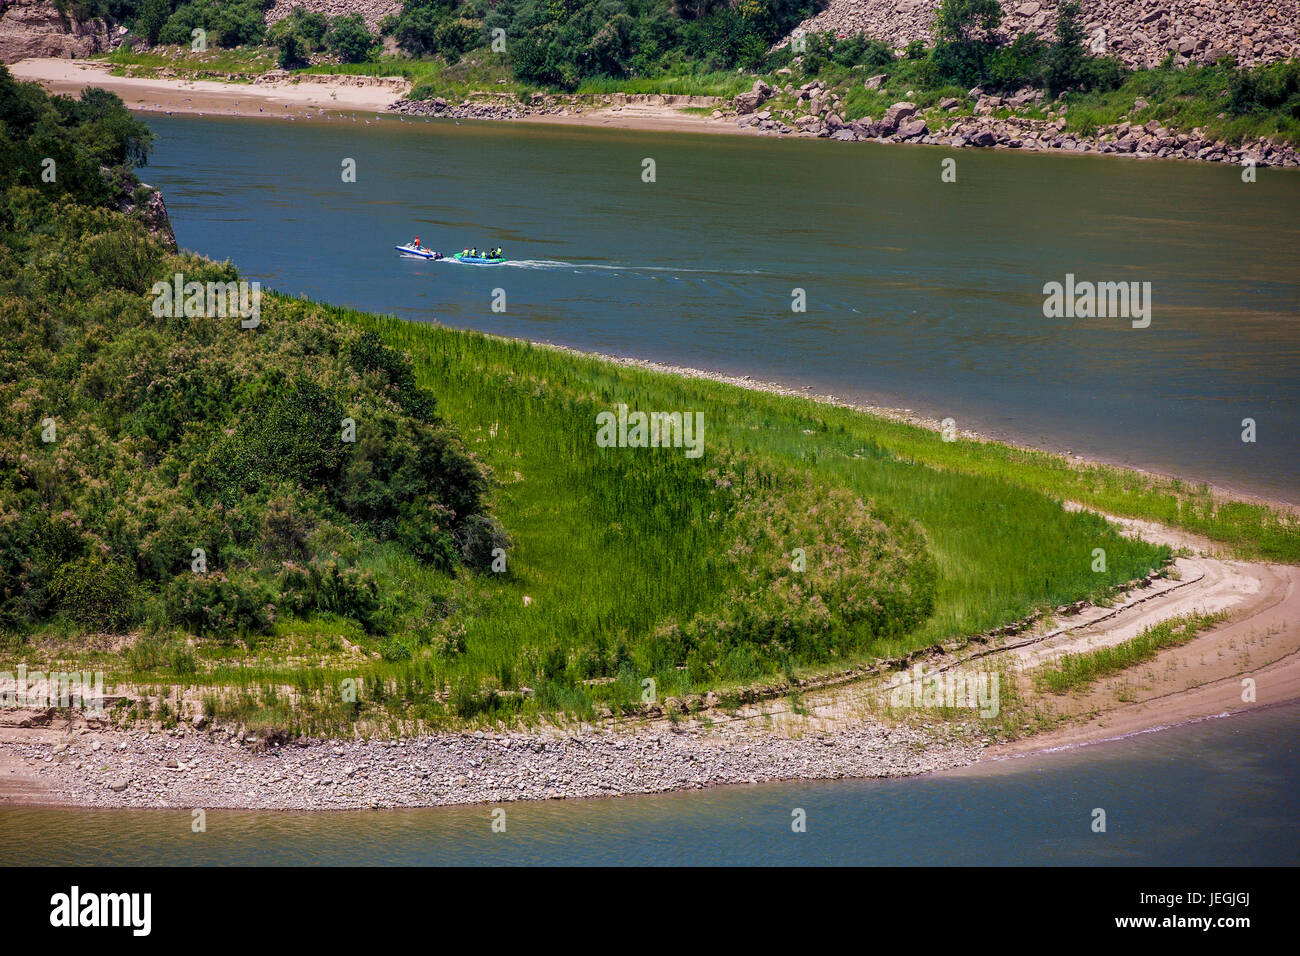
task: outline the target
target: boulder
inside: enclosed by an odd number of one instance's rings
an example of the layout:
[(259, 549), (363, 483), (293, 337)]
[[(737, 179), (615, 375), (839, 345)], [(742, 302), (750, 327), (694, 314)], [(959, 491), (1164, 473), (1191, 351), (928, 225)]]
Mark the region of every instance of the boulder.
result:
[(895, 130), (899, 124), (911, 118), (917, 111), (916, 105), (909, 102), (900, 102), (892, 105), (886, 112), (880, 123), (881, 128), (891, 132)]
[(902, 139), (910, 139), (923, 136), (928, 132), (927, 124), (922, 120), (917, 119), (902, 123), (899, 127), (897, 133), (898, 137)]
[(104, 19), (77, 20), (75, 11), (61, 12), (59, 5), (49, 0), (4, 0), (0, 5), (0, 63), (12, 63), (34, 57), (83, 57), (112, 49), (126, 34), (111, 35)]
[(876, 90), (880, 89), (887, 78), (887, 74), (880, 74), (868, 78), (864, 83), (865, 90)]

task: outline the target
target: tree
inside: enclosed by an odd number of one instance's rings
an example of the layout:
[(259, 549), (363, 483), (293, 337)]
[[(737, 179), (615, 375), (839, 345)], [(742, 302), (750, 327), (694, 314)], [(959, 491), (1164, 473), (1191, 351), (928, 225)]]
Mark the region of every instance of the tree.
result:
[(993, 32), (1001, 25), (1003, 14), (998, 0), (943, 0), (936, 14), (935, 27), (936, 42), (966, 44), (982, 37), (991, 40)]
[(376, 46), (376, 39), (368, 30), (360, 15), (355, 14), (336, 18), (333, 22), (325, 39), (327, 48), (345, 62), (352, 63), (364, 62), (370, 58)]

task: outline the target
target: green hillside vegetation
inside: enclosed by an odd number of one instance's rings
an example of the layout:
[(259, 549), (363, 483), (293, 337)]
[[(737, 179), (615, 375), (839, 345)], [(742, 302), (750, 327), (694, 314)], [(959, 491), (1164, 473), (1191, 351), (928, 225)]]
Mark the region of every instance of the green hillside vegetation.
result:
[[(652, 678), (657, 699), (822, 672), (972, 635), (1084, 597), (1106, 601), (1115, 587), (1165, 565), (1169, 551), (1118, 535), (1099, 515), (1064, 510), (1061, 498), (1194, 529), (1244, 552), (1300, 560), (1300, 530), (1291, 518), (1257, 506), (1215, 501), (1206, 490), (1103, 467), (1077, 468), (1054, 456), (968, 441), (946, 442), (927, 430), (846, 409), (621, 366), (521, 343), (266, 294), (255, 329), (236, 318), (156, 314), (155, 281), (237, 281), (235, 268), (177, 252), (116, 206), (116, 190), (139, 186), (129, 165), (143, 159), (148, 137), (113, 95), (91, 90), (81, 101), (50, 97), (0, 71), (0, 322), (0, 398), (10, 412), (0, 425), (0, 621), (4, 661), (69, 662), (165, 695), (195, 686), (211, 713), (298, 733), (349, 733), (358, 725), (398, 732), (455, 722), (636, 712)], [(693, 459), (680, 448), (599, 447), (595, 416), (617, 407), (704, 414), (704, 455)], [(40, 178), (42, 138), (69, 144), (72, 177)], [(355, 702), (340, 692), (349, 678), (363, 687)], [(356, 442), (343, 441), (346, 418), (356, 422)], [(107, 189), (85, 171), (107, 167)], [(1096, 548), (1106, 551), (1106, 570), (1094, 571)]]

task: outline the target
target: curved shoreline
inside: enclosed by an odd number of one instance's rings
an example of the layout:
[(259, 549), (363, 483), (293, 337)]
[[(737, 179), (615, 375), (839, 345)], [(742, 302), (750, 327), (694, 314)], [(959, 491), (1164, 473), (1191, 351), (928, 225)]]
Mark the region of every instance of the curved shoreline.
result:
[[(440, 732), (409, 739), (300, 742), (264, 749), (241, 729), (183, 726), (171, 732), (0, 726), (0, 805), (124, 808), (194, 808), (305, 811), (441, 806), (659, 793), (741, 783), (913, 776), (1081, 746), (1165, 728), (1241, 708), (1240, 676), (1256, 678), (1261, 705), (1300, 699), (1300, 567), (1230, 560), (1203, 553), (1178, 559), (1175, 580), (1148, 581), (1110, 606), (1073, 608), (1066, 623), (1046, 622), (997, 645), (970, 644), (928, 660), (936, 671), (953, 670), (979, 658), (1016, 672), (1074, 653), (1127, 640), (1155, 622), (1190, 612), (1230, 611), (1229, 620), (1094, 689), (1065, 701), (1055, 728), (998, 745), (977, 717), (882, 719), (882, 680), (869, 677), (808, 691), (797, 706), (785, 697), (684, 718), (551, 726), (538, 730)], [(1137, 521), (1114, 519), (1131, 533), (1183, 548), (1205, 544), (1187, 533)], [(728, 377), (639, 361), (575, 353), (657, 370), (729, 381)], [(901, 410), (870, 407), (862, 410), (931, 428), (939, 425)], [(1140, 671), (1147, 691), (1129, 702), (1115, 692)], [(742, 378), (732, 383), (798, 396), (799, 391)]]
[[(695, 379), (701, 379), (786, 397), (805, 399), (813, 403), (851, 410), (936, 432), (943, 431), (942, 420), (903, 407), (842, 398), (833, 394), (813, 392), (811, 385), (795, 386), (725, 372), (702, 369), (649, 359), (583, 350), (543, 340), (529, 340), (533, 347), (550, 349), (581, 358), (594, 359), (626, 367)], [(1000, 434), (960, 426), (955, 432), (962, 438), (982, 443), (1002, 445), (1025, 451), (1057, 456), (1077, 465), (1101, 465), (1161, 480), (1179, 480), (1205, 486), (1217, 498), (1234, 500), (1300, 514), (1300, 500), (1293, 502), (1267, 496), (1219, 482), (1206, 481), (1134, 465), (1094, 454), (1081, 455), (1054, 444), (1033, 445), (1013, 433)], [(508, 341), (507, 337), (471, 330), (486, 336)]]

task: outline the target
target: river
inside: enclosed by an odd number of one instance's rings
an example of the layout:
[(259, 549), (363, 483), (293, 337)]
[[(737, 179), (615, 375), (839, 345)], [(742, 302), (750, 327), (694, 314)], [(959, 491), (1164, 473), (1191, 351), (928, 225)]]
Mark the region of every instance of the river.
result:
[[(150, 116), (158, 141), (145, 177), (163, 189), (180, 244), (212, 257), (232, 259), (246, 274), (282, 291), (416, 319), (740, 374), (945, 417), (984, 433), (1300, 503), (1300, 172), (1261, 170), (1254, 184), (1226, 165), (566, 127), (525, 124), (406, 122), (363, 115), (355, 122)], [(1043, 286), (1071, 274), (1079, 281), (1150, 282), (1150, 327), (1134, 328), (1129, 318), (1045, 318)], [(402, 258), (392, 248), (416, 235), (435, 250), (501, 245), (511, 265), (482, 268)], [(942, 160), (955, 159), (956, 182), (942, 182)], [(1255, 420), (1256, 442), (1241, 441), (1245, 418)], [(355, 182), (344, 181), (344, 161), (355, 161)], [(800, 289), (807, 310), (793, 310)]]
[[(1213, 719), (1058, 753), (1035, 755), (920, 778), (737, 786), (662, 795), (505, 805), (505, 833), (492, 830), (492, 807), (326, 813), (207, 812), (205, 832), (193, 833), (191, 811), (0, 809), (0, 864), (222, 865), (282, 864), (359, 865), (677, 865), (1294, 865), (1300, 857), (1300, 703), (1229, 718)], [(806, 813), (806, 832), (791, 829), (795, 809)], [(1105, 811), (1105, 832), (1092, 831), (1096, 809)]]

